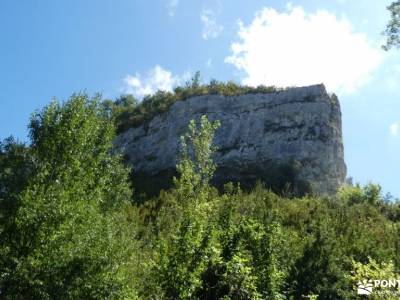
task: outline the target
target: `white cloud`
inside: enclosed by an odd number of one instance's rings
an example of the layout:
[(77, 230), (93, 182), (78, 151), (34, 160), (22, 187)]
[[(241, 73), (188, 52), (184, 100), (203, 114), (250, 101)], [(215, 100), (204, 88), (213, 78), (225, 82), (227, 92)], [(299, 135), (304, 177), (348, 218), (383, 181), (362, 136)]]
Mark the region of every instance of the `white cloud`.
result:
[(206, 62), (206, 64), (207, 68), (211, 68), (213, 63), (213, 62), (212, 58), (209, 58)]
[(399, 135), (400, 131), (400, 122), (396, 123), (392, 123), (394, 124), (390, 125), (389, 130), (391, 135), (395, 137)]
[(306, 85), (324, 83), (330, 91), (352, 93), (370, 80), (373, 72), (381, 63), (384, 55), (378, 45), (373, 45), (364, 34), (354, 32), (349, 22), (343, 18), (339, 19), (333, 14), (324, 10), (320, 10), (313, 14), (308, 14), (300, 7), (288, 6), (287, 12), (280, 13), (273, 9), (265, 8), (257, 13), (251, 24), (247, 26), (240, 22), (238, 35), (241, 41), (231, 44), (231, 55), (224, 60), (232, 64), (247, 75), (243, 78), (243, 84), (254, 85), (264, 84), (281, 86)]
[(178, 6), (179, 2), (179, 0), (167, 0), (168, 2), (167, 4), (168, 8), (168, 15), (172, 17), (175, 15), (177, 6)]
[(131, 94), (139, 98), (143, 98), (144, 96), (152, 94), (159, 90), (166, 91), (172, 91), (174, 87), (181, 84), (185, 81), (189, 79), (191, 75), (189, 72), (186, 72), (180, 76), (175, 76), (169, 71), (165, 69), (158, 65), (148, 71), (143, 75), (137, 73), (134, 75), (127, 75), (124, 79), (124, 85), (123, 92)]
[(214, 39), (218, 37), (222, 31), (223, 30), (223, 26), (219, 25), (217, 22), (216, 18), (217, 14), (214, 10), (208, 9), (203, 9), (200, 18), (203, 25), (202, 35), (203, 39), (207, 40), (210, 39)]

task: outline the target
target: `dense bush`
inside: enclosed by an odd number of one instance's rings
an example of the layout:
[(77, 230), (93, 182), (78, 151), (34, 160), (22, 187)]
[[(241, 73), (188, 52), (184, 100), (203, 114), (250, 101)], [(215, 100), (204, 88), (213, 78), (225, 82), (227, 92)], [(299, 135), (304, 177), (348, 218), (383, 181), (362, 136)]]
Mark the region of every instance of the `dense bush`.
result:
[[(400, 264), (399, 203), (382, 196), (380, 187), (374, 184), (343, 187), (335, 197), (290, 197), (280, 196), (260, 184), (248, 192), (237, 185), (228, 183), (221, 192), (209, 184), (215, 167), (210, 158), (212, 154), (212, 140), (219, 123), (211, 123), (203, 116), (199, 125), (192, 121), (188, 132), (183, 138), (183, 152), (172, 187), (151, 198), (132, 201), (127, 169), (121, 164), (121, 158), (111, 154), (110, 148), (114, 133), (111, 106), (100, 104), (98, 97), (90, 99), (85, 95), (75, 95), (65, 104), (53, 103), (33, 116), (30, 124), (31, 142), (25, 146), (9, 138), (0, 145), (0, 299), (304, 299), (357, 299), (355, 288), (358, 280), (381, 276), (398, 276)], [(123, 106), (135, 107), (134, 101), (125, 98)]]

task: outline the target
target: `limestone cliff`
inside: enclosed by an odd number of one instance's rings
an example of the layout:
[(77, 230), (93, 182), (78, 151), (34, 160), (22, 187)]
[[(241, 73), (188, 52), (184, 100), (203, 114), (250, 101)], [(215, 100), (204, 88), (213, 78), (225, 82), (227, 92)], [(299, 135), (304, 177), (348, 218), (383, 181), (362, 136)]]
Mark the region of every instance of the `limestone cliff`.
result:
[(337, 98), (328, 95), (323, 85), (294, 88), (267, 94), (251, 94), (236, 96), (208, 95), (194, 97), (174, 103), (168, 110), (145, 124), (135, 128), (131, 128), (118, 136), (115, 142), (116, 148), (122, 151), (136, 173), (154, 178), (171, 175), (179, 158), (180, 148), (179, 137), (187, 131), (188, 124), (191, 119), (199, 119), (201, 115), (207, 115), (210, 120), (220, 120), (221, 126), (216, 133), (215, 143), (219, 150), (215, 155), (214, 160), (218, 167), (215, 178), (215, 182), (237, 181), (251, 183), (257, 180), (268, 181), (274, 174), (271, 170), (295, 161), (298, 166), (297, 179), (312, 185), (315, 192), (322, 194), (335, 192), (345, 181), (346, 167), (344, 162), (340, 107)]

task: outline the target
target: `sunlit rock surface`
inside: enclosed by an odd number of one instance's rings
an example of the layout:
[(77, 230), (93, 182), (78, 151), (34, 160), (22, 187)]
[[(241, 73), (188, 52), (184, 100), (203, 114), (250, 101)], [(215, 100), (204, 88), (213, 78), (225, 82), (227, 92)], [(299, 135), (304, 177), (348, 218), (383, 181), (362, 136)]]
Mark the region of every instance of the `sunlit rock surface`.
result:
[[(216, 134), (215, 143), (218, 148), (214, 160), (218, 167), (214, 180), (217, 184), (230, 181), (246, 183), (253, 183), (259, 180), (268, 182), (280, 166), (296, 164), (296, 179), (311, 186), (317, 194), (332, 194), (344, 183), (346, 175), (343, 148), (340, 105), (336, 97), (328, 95), (323, 84), (305, 87), (293, 88), (273, 93), (232, 96), (210, 95), (193, 97), (173, 104), (168, 111), (155, 117), (151, 121), (136, 128), (131, 128), (116, 138), (115, 147), (123, 153), (136, 174), (159, 180), (165, 176), (171, 176), (179, 159), (180, 149), (180, 136), (186, 133), (190, 119), (197, 119), (206, 114), (210, 120), (218, 120), (222, 123)], [(292, 172), (284, 168), (288, 173)]]

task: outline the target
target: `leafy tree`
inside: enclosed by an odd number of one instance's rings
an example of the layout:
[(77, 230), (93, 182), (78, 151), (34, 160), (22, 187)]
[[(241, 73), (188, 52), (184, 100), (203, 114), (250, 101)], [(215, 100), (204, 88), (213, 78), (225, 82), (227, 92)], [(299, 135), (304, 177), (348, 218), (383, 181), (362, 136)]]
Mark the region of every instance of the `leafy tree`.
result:
[(218, 122), (210, 123), (206, 116), (202, 116), (199, 129), (194, 121), (190, 121), (188, 133), (182, 137), (182, 159), (177, 167), (179, 174), (179, 179), (175, 179), (175, 188), (172, 192), (178, 201), (166, 202), (158, 220), (158, 224), (171, 219), (172, 211), (182, 211), (175, 220), (175, 224), (166, 235), (160, 237), (156, 244), (159, 250), (159, 258), (154, 267), (155, 271), (154, 275), (166, 299), (192, 299), (196, 292), (201, 286), (201, 275), (213, 253), (211, 246), (213, 239), (213, 230), (208, 221), (207, 216), (211, 209), (205, 201), (208, 193), (207, 188), (208, 181), (212, 176), (215, 168), (211, 161), (212, 149), (212, 143), (214, 132), (218, 126)]
[[(89, 100), (88, 95), (80, 94), (71, 97), (69, 101), (63, 104), (55, 102), (33, 115), (29, 126), (31, 141), (28, 160), (35, 163), (35, 170), (14, 196), (15, 213), (3, 215), (1, 227), (5, 225), (5, 230), (1, 232), (0, 285), (1, 299), (123, 299), (135, 297), (129, 277), (128, 268), (133, 262), (134, 244), (127, 219), (122, 208), (128, 205), (127, 201), (130, 197), (130, 190), (127, 180), (128, 170), (121, 165), (119, 157), (110, 155), (114, 131), (112, 123), (101, 106), (99, 96)], [(26, 163), (21, 164), (9, 154), (14, 152), (8, 150), (8, 161), (15, 162), (13, 166), (18, 175), (24, 170)], [(6, 188), (12, 190), (14, 186), (6, 182)], [(11, 194), (6, 190), (7, 197)]]
[[(190, 121), (188, 131), (185, 135), (181, 137), (182, 155), (181, 160), (177, 166), (177, 170), (179, 174), (179, 179), (174, 179), (177, 190), (185, 195), (184, 197), (192, 196), (208, 187), (209, 182), (213, 175), (216, 169), (216, 167), (212, 159), (212, 156), (216, 149), (212, 144), (216, 130), (220, 125), (219, 121), (210, 122), (204, 114), (201, 118), (199, 127), (198, 129), (194, 120)], [(196, 194), (198, 198), (200, 194)]]
[(201, 83), (201, 76), (200, 71), (196, 71), (195, 75), (194, 75), (190, 81), (186, 82), (186, 86), (189, 88), (196, 89), (200, 87)]
[(129, 94), (125, 94), (127, 95), (122, 95), (115, 100), (115, 105), (118, 107), (122, 107), (130, 109), (134, 109), (138, 104), (138, 101), (133, 95)]
[(386, 45), (382, 46), (385, 51), (389, 50), (394, 46), (398, 48), (400, 45), (400, 1), (394, 1), (387, 8), (389, 11), (391, 16), (386, 28), (383, 34), (387, 36), (387, 40)]
[(127, 129), (125, 125), (130, 123), (130, 119), (135, 110), (139, 104), (138, 100), (132, 95), (128, 94), (126, 95), (122, 95), (114, 101), (110, 100), (106, 100), (102, 101), (102, 105), (107, 113), (114, 121), (119, 133), (120, 132)]
[(364, 203), (368, 203), (372, 205), (377, 205), (383, 203), (383, 199), (380, 185), (369, 183), (362, 187), (360, 185), (350, 186), (351, 185), (343, 186), (338, 192), (338, 198), (349, 205)]
[(23, 144), (17, 142), (11, 136), (0, 143), (0, 222), (0, 234), (12, 234), (13, 230), (12, 227), (15, 227), (15, 222), (13, 221), (18, 208), (19, 200), (19, 195), (23, 189), (27, 186), (29, 178), (34, 171), (35, 165), (30, 154), (30, 149)]

